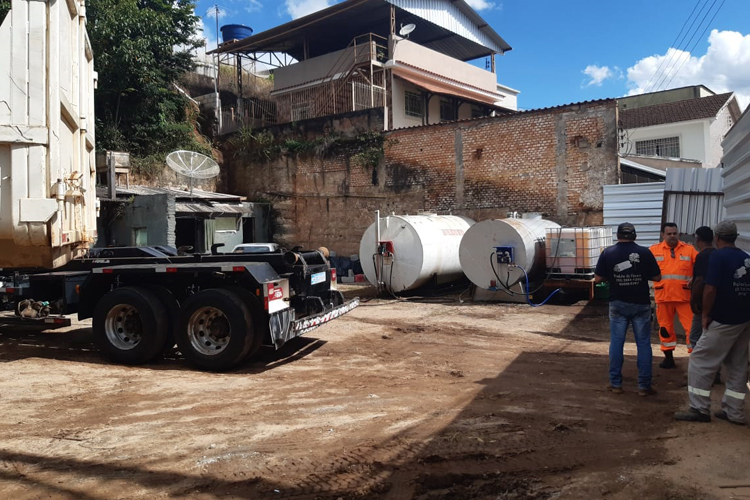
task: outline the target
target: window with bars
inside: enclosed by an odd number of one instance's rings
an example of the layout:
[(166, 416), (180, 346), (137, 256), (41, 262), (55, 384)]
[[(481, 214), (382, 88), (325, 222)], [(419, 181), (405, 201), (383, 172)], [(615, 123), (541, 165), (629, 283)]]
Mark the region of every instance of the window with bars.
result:
[(671, 137), (667, 138), (650, 140), (636, 141), (636, 153), (642, 155), (680, 158), (680, 150), (679, 137)]
[(404, 112), (406, 116), (419, 118), (423, 118), (423, 102), (422, 95), (419, 93), (406, 90), (405, 93), (405, 97), (404, 101), (405, 105)]
[(457, 108), (454, 101), (446, 99), (441, 99), (440, 104), (440, 121), (452, 121), (457, 120)]
[(304, 120), (310, 118), (310, 105), (306, 102), (292, 104), (291, 111), (291, 117), (292, 121), (297, 121)]

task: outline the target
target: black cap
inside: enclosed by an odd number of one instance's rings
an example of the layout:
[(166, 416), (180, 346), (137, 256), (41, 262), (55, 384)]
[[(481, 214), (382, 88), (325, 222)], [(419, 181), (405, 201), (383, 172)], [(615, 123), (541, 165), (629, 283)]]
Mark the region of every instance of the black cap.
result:
[(627, 239), (636, 240), (636, 230), (634, 225), (630, 223), (626, 222), (619, 225), (617, 229), (617, 237), (621, 239)]

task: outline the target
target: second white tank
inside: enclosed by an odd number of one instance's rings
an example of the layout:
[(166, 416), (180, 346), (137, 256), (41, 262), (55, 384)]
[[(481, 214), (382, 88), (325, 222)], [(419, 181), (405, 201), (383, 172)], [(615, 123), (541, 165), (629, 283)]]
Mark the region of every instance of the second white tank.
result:
[[(545, 270), (545, 229), (550, 228), (559, 228), (560, 226), (554, 222), (542, 219), (520, 219), (511, 218), (487, 220), (474, 224), (465, 234), (460, 244), (459, 259), (463, 272), (475, 285), (484, 289), (495, 289), (508, 288), (525, 279), (523, 272), (518, 266), (526, 270), (532, 280), (542, 275)], [(498, 263), (496, 247), (507, 247), (512, 248), (514, 266)]]

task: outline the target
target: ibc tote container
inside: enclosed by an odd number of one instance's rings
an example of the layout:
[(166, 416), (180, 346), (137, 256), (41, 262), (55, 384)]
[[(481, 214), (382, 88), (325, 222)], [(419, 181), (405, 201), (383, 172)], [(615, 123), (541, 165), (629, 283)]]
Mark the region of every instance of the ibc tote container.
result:
[(582, 274), (592, 274), (602, 251), (613, 243), (611, 227), (574, 227), (570, 228), (546, 229), (546, 266), (550, 273), (571, 275)]
[(96, 238), (96, 207), (94, 145), (94, 92), (96, 75), (93, 64), (93, 56), (86, 29), (85, 2), (81, 0), (58, 2), (12, 0), (11, 10), (0, 26), (0, 65), (0, 267), (57, 267), (82, 254)]

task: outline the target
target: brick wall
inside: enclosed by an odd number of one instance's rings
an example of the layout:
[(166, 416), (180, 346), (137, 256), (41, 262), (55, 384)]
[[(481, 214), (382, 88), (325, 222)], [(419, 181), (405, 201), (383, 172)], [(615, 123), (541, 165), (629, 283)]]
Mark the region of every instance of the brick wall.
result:
[[(239, 160), (231, 161), (228, 170), (228, 191), (247, 196), (250, 201), (270, 201), (274, 208), (274, 238), (285, 245), (326, 246), (342, 255), (357, 254), (361, 236), (374, 219), (373, 212), (405, 214), (424, 210), (465, 215), (476, 220), (505, 217), (509, 211), (542, 213), (545, 217), (567, 225), (602, 225), (602, 185), (618, 183), (617, 114), (615, 100), (608, 100), (564, 106), (506, 116), (399, 130), (385, 134), (384, 157), (378, 166), (362, 166), (352, 159), (357, 148), (344, 149), (326, 157), (293, 157), (262, 164), (247, 164)], [(307, 125), (303, 133), (309, 138), (313, 126)], [(362, 122), (354, 118), (351, 123)]]

